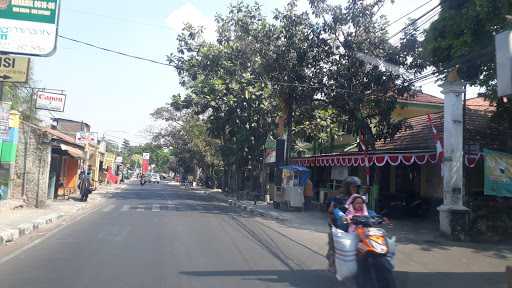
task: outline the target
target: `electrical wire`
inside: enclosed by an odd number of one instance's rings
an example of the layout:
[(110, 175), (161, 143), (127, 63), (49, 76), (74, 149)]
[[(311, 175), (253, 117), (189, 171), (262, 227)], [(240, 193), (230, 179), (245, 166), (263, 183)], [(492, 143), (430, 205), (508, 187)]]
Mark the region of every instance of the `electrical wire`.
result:
[(174, 66), (168, 63), (162, 62), (155, 60), (130, 54), (116, 50), (105, 48), (94, 44), (79, 40), (68, 37), (62, 35), (58, 35), (58, 37), (69, 41), (97, 49), (107, 52), (127, 57), (139, 60), (161, 65), (170, 67), (174, 67)]
[(387, 25), (386, 28), (388, 28), (399, 21), (413, 13), (420, 9), (429, 3), (433, 1), (431, 0), (429, 0), (427, 1), (421, 5), (417, 7), (409, 12), (403, 15)]
[(390, 40), (399, 35), (410, 27), (411, 27), (417, 23), (417, 22), (431, 13), (439, 7), (441, 6), (441, 2), (435, 6), (412, 21), (404, 27), (397, 32), (393, 34), (389, 37), (389, 41)]

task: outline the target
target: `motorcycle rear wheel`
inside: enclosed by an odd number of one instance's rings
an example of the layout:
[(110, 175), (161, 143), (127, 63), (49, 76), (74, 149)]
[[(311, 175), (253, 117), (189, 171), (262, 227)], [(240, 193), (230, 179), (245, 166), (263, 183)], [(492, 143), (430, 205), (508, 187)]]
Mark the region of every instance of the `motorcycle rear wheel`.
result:
[(396, 282), (393, 273), (393, 267), (392, 265), (385, 255), (365, 254), (367, 255), (358, 256), (358, 271), (356, 277), (357, 288), (396, 288)]

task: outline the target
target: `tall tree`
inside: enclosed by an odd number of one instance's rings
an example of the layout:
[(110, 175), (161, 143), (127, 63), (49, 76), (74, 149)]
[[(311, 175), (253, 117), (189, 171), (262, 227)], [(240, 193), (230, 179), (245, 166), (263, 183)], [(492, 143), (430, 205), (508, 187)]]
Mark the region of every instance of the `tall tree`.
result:
[[(369, 146), (373, 145), (376, 140), (393, 137), (402, 127), (404, 120), (394, 120), (391, 115), (397, 104), (397, 99), (408, 94), (412, 94), (412, 78), (424, 69), (424, 65), (415, 61), (416, 46), (413, 40), (393, 47), (389, 42), (386, 28), (387, 22), (384, 17), (379, 16), (379, 11), (386, 0), (360, 1), (350, 1), (346, 4), (331, 5), (325, 0), (310, 0), (318, 31), (319, 29), (316, 53), (321, 62), (315, 66), (315, 77), (319, 88), (315, 97), (318, 101), (322, 101), (337, 113), (334, 123), (347, 125), (353, 127), (352, 131), (354, 135), (365, 134)], [(394, 69), (390, 69), (379, 64), (383, 61), (400, 68), (410, 73), (399, 73)]]
[(507, 19), (507, 15), (512, 15), (512, 0), (447, 0), (441, 2), (441, 11), (437, 20), (433, 22), (426, 31), (423, 45), (426, 57), (430, 63), (441, 77), (446, 75), (448, 70), (458, 65), (461, 78), (469, 84), (484, 88), (486, 97), (493, 102), (497, 102), (497, 112), (492, 116), (491, 127), (492, 137), (505, 148), (512, 149), (512, 101), (505, 101), (497, 98), (496, 79), (495, 46), (494, 37), (496, 33), (512, 28), (512, 24)]
[(208, 124), (208, 134), (221, 142), (220, 151), (224, 164), (232, 176), (227, 179), (234, 179), (231, 191), (238, 191), (241, 173), (245, 167), (256, 167), (261, 165), (264, 145), (277, 113), (277, 104), (272, 97), (269, 85), (258, 76), (262, 74), (263, 65), (267, 59), (272, 42), (272, 26), (265, 19), (258, 4), (250, 5), (239, 2), (230, 6), (226, 15), (217, 15), (217, 43), (208, 43), (202, 37), (201, 30), (187, 25), (178, 38), (179, 43), (177, 53), (170, 56), (170, 60), (176, 67), (181, 78), (181, 83), (189, 92), (184, 97), (176, 96), (173, 104), (176, 109), (189, 109), (196, 115), (201, 115)]

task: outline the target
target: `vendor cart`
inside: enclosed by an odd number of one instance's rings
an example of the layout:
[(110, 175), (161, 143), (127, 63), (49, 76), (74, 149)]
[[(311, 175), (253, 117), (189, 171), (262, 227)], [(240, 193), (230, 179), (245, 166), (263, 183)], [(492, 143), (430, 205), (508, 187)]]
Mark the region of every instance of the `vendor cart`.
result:
[(281, 167), (282, 171), (282, 177), (281, 186), (276, 188), (273, 195), (274, 207), (284, 209), (297, 208), (303, 210), (304, 208), (304, 187), (310, 175), (310, 170), (304, 167), (295, 165), (290, 165)]

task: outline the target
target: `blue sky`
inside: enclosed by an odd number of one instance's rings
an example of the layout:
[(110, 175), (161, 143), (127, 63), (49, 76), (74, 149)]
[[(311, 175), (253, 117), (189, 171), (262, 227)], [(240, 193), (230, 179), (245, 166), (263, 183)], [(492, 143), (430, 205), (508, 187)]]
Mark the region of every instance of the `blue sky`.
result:
[[(180, 91), (176, 73), (172, 68), (144, 62), (112, 54), (59, 39), (57, 53), (51, 57), (33, 59), (35, 86), (65, 90), (68, 96), (65, 113), (52, 113), (58, 117), (66, 117), (87, 122), (91, 125), (93, 130), (114, 139), (127, 138), (134, 143), (143, 142), (149, 138), (144, 132), (146, 128), (157, 125), (148, 115), (156, 108), (168, 101), (170, 95)], [(223, 13), (231, 1), (223, 0), (197, 1), (172, 1), (156, 0), (145, 2), (111, 0), (107, 1), (90, 0), (88, 1), (62, 1), (59, 33), (65, 36), (96, 44), (100, 46), (160, 61), (165, 61), (165, 56), (175, 51), (177, 31), (182, 23), (186, 21), (196, 24), (210, 25), (216, 12)], [(426, 1), (424, 0), (396, 0), (394, 5), (389, 4), (382, 10), (392, 21)], [(275, 8), (282, 7), (286, 1), (261, 0), (265, 13), (270, 15)], [(417, 16), (439, 2), (435, 0), (411, 16)], [(403, 23), (402, 21), (390, 27), (391, 32), (399, 30)], [(429, 82), (429, 92), (438, 95), (439, 91)], [(300, 7), (306, 7), (304, 0)]]

